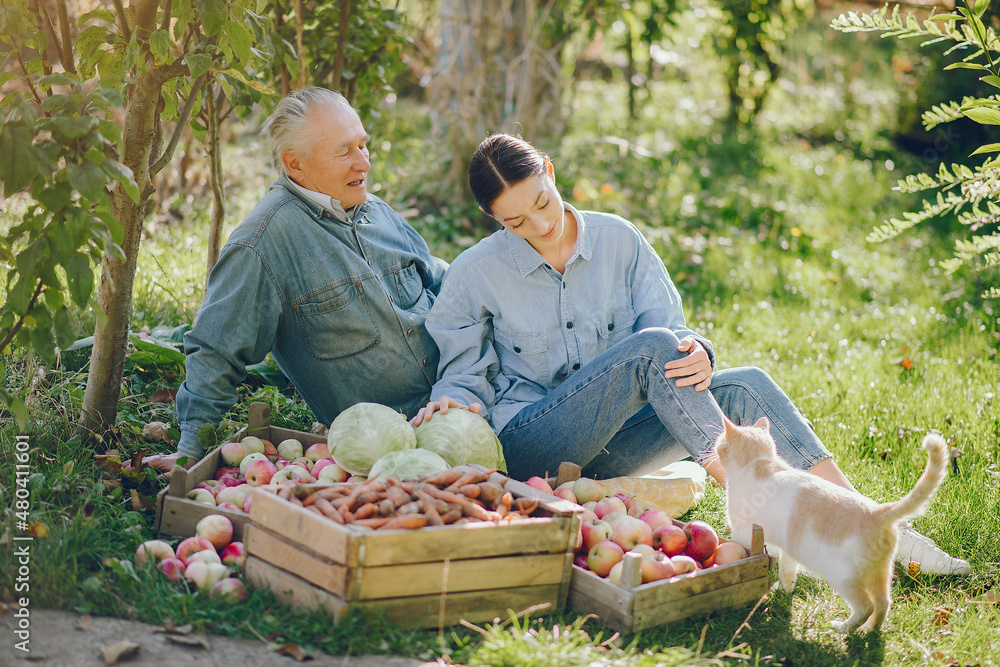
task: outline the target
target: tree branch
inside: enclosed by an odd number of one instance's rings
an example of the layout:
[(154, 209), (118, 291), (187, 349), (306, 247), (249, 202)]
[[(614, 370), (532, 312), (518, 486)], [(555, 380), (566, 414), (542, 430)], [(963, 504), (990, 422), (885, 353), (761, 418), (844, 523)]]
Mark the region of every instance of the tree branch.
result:
[(350, 14), (351, 4), (349, 0), (341, 0), (340, 7), (340, 22), (338, 34), (335, 58), (333, 66), (333, 72), (331, 88), (340, 92), (342, 74), (345, 58), (344, 50), (347, 37), (348, 25)]
[(123, 5), (122, 0), (113, 0), (113, 4), (114, 4), (124, 39), (127, 42), (131, 41), (131, 30), (129, 25), (128, 16)]
[(150, 179), (167, 166), (178, 143), (184, 128), (188, 121), (199, 91), (203, 86), (208, 74), (207, 72), (199, 76), (193, 83), (184, 107), (178, 117), (174, 130), (166, 148), (160, 156), (150, 165), (149, 172)]
[(65, 0), (58, 0), (57, 5), (57, 12), (61, 29), (63, 50), (61, 59), (65, 70), (76, 74), (75, 63), (73, 57), (72, 47), (73, 41), (70, 29), (70, 24)]
[(21, 316), (0, 344), (0, 351), (4, 350), (13, 340), (19, 331), (23, 324), (25, 319), (30, 312), (40, 295), (44, 290), (44, 283), (40, 280), (32, 297), (25, 311), (25, 314)]
[(170, 26), (170, 21), (172, 13), (172, 0), (166, 0), (163, 10), (163, 15), (160, 27), (161, 30), (168, 30)]
[(28, 86), (37, 105), (41, 108), (42, 102), (37, 90), (34, 85), (33, 80), (27, 69), (25, 64), (21, 56), (20, 50), (17, 51), (17, 59), (24, 76), (20, 77)]

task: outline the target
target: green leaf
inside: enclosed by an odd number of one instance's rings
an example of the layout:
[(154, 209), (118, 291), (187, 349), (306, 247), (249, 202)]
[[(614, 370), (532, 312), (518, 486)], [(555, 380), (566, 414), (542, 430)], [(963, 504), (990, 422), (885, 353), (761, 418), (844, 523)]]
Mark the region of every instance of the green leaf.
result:
[(150, 49), (156, 57), (157, 62), (164, 62), (169, 54), (172, 42), (168, 30), (156, 30), (150, 34)]
[(69, 346), (63, 349), (65, 351), (72, 351), (82, 349), (92, 348), (94, 343), (94, 337), (92, 335), (75, 341)]
[(28, 418), (28, 413), (25, 404), (17, 397), (0, 387), (0, 405), (3, 405), (14, 417), (19, 430), (23, 431), (26, 427)]
[(88, 201), (96, 203), (106, 196), (105, 186), (107, 182), (107, 178), (100, 166), (94, 163), (85, 161), (80, 163), (71, 163), (67, 165), (66, 169), (70, 185)]
[(46, 90), (55, 85), (71, 86), (77, 83), (72, 77), (60, 73), (43, 76), (38, 79), (37, 83)]
[(982, 107), (965, 110), (964, 115), (978, 123), (990, 125), (1000, 125), (1000, 110), (995, 108)]
[(4, 191), (7, 197), (19, 191), (31, 183), (39, 173), (31, 131), (21, 123), (8, 123), (0, 127), (0, 180), (4, 185)]
[(65, 306), (56, 310), (53, 317), (53, 322), (55, 333), (56, 343), (60, 349), (64, 349), (73, 344), (73, 338), (76, 329), (69, 311)]
[(977, 17), (982, 17), (985, 12), (990, 4), (990, 0), (975, 0), (974, 7), (974, 12)]
[(959, 62), (953, 63), (943, 68), (944, 70), (965, 69), (985, 71), (989, 71), (988, 67), (977, 63), (961, 61)]
[(89, 259), (84, 253), (76, 252), (65, 261), (61, 262), (65, 269), (67, 275), (69, 290), (74, 302), (82, 307), (86, 304), (93, 289), (94, 275)]
[(144, 366), (160, 366), (178, 364), (183, 365), (185, 360), (185, 354), (168, 344), (159, 342), (154, 339), (144, 339), (135, 334), (130, 334), (129, 339), (137, 351), (128, 356), (129, 361)]
[(55, 365), (55, 349), (56, 345), (52, 330), (48, 327), (36, 326), (30, 330), (29, 335), (32, 348), (47, 365)]
[(209, 423), (205, 423), (198, 429), (197, 434), (199, 442), (204, 450), (208, 452), (214, 449), (217, 444), (217, 436), (215, 427)]
[(980, 79), (982, 81), (997, 88), (1000, 88), (1000, 77), (991, 74)]
[(249, 60), (251, 56), (251, 52), (252, 38), (249, 30), (245, 24), (230, 21), (226, 21), (222, 29), (223, 45), (231, 49), (235, 58), (240, 65), (245, 65)]
[(226, 4), (223, 0), (194, 0), (194, 5), (196, 6), (203, 25), (205, 29), (206, 36), (211, 37), (219, 33), (222, 29), (228, 17), (228, 10)]
[(57, 138), (65, 141), (69, 141), (81, 138), (93, 129), (99, 125), (99, 120), (91, 116), (81, 116), (77, 117), (65, 116), (56, 116), (49, 119), (43, 126), (47, 129), (51, 129)]
[(116, 24), (116, 18), (114, 14), (110, 9), (102, 8), (96, 8), (81, 15), (78, 20), (78, 27), (81, 27), (92, 19), (98, 19), (112, 25)]
[(60, 211), (70, 204), (72, 193), (72, 189), (66, 182), (60, 181), (56, 181), (50, 185), (37, 188), (33, 190), (33, 197), (49, 211), (54, 213)]
[(201, 53), (189, 53), (184, 56), (184, 62), (188, 65), (191, 77), (196, 78), (208, 71), (211, 66), (212, 62), (211, 56)]
[(219, 72), (236, 79), (256, 91), (263, 94), (270, 95), (275, 95), (275, 91), (261, 82), (249, 79), (242, 73), (237, 70), (230, 68)]
[(138, 204), (140, 200), (140, 194), (131, 169), (127, 166), (115, 160), (107, 159), (101, 165), (102, 169), (110, 176), (114, 179), (117, 179), (127, 194), (134, 203)]
[(970, 157), (974, 155), (995, 152), (1000, 152), (1000, 143), (992, 143), (980, 147), (970, 154)]

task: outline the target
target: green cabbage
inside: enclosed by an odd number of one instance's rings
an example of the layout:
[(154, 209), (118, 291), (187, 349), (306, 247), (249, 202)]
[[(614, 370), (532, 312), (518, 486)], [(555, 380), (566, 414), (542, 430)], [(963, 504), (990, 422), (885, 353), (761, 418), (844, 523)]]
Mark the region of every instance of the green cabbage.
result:
[(402, 480), (415, 480), (422, 475), (430, 475), (446, 470), (450, 467), (445, 459), (430, 450), (420, 449), (407, 449), (388, 453), (379, 459), (371, 468), (369, 475), (369, 479), (394, 475)]
[(506, 466), (501, 444), (487, 421), (477, 414), (464, 409), (451, 408), (447, 413), (435, 413), (431, 419), (424, 421), (415, 428), (417, 448), (433, 451), (443, 457), (451, 467), (467, 464), (478, 464), (490, 469), (496, 468), (506, 472)]
[(373, 464), (389, 452), (414, 448), (416, 441), (414, 430), (402, 414), (384, 405), (373, 403), (358, 403), (340, 413), (330, 426), (328, 434), (328, 444), (331, 457), (345, 470), (355, 475), (367, 476)]

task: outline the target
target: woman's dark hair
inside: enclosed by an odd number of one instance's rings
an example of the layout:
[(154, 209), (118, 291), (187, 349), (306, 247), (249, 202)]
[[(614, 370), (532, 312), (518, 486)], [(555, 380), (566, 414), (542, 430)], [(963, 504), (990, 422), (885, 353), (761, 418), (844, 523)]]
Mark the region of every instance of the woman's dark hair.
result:
[(492, 205), (505, 190), (531, 176), (545, 172), (547, 156), (529, 143), (517, 136), (498, 133), (490, 136), (481, 143), (471, 160), (469, 167), (469, 185), (478, 204), (486, 213), (492, 215)]

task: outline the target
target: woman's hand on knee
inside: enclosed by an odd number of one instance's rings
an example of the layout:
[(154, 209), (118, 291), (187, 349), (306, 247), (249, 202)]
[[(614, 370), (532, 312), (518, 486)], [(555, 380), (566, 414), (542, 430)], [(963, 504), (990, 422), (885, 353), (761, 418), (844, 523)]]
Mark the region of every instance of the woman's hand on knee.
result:
[(468, 406), (443, 395), (439, 401), (431, 401), (424, 407), (419, 410), (409, 422), (412, 426), (416, 427), (424, 421), (430, 420), (435, 412), (446, 414), (450, 408), (464, 409), (479, 414), (481, 407), (479, 403), (473, 403)]
[(685, 356), (666, 363), (664, 376), (668, 379), (677, 378), (676, 385), (681, 386), (695, 385), (696, 391), (702, 391), (708, 389), (711, 383), (712, 369), (711, 362), (706, 350), (694, 337), (688, 336), (681, 340), (677, 351), (689, 353)]

